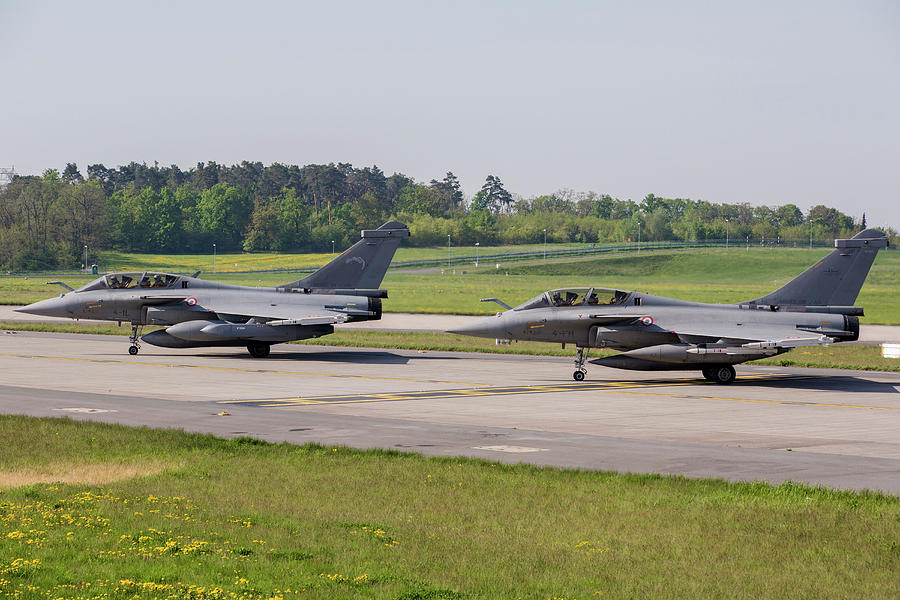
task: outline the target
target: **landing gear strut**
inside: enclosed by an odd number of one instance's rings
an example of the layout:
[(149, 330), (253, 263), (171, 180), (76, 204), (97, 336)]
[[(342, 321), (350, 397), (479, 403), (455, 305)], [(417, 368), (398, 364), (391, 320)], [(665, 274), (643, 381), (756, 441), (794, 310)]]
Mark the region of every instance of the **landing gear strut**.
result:
[(576, 368), (573, 374), (573, 379), (577, 381), (583, 381), (585, 377), (586, 371), (583, 365), (587, 357), (587, 353), (584, 348), (579, 346), (577, 349), (575, 362)]
[(704, 367), (702, 371), (704, 378), (715, 383), (724, 385), (732, 383), (735, 379), (736, 375), (735, 368), (731, 365), (716, 365), (718, 366)]
[(133, 356), (138, 354), (140, 346), (139, 339), (144, 325), (132, 324), (132, 331), (129, 340), (131, 342), (131, 346), (129, 348), (129, 354)]
[(265, 358), (269, 356), (270, 352), (270, 345), (263, 343), (252, 343), (247, 345), (247, 348), (252, 358)]

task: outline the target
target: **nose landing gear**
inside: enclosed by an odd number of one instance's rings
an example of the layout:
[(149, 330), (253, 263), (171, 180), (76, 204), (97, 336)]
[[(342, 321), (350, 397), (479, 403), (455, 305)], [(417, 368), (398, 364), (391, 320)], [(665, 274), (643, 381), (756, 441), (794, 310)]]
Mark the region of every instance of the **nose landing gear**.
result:
[(129, 340), (131, 342), (131, 346), (129, 348), (129, 354), (133, 356), (138, 354), (140, 346), (139, 339), (144, 325), (132, 324), (132, 331)]
[(573, 374), (573, 379), (576, 381), (581, 381), (585, 380), (586, 370), (583, 365), (587, 357), (587, 353), (585, 348), (579, 346), (577, 349), (575, 362), (576, 368)]

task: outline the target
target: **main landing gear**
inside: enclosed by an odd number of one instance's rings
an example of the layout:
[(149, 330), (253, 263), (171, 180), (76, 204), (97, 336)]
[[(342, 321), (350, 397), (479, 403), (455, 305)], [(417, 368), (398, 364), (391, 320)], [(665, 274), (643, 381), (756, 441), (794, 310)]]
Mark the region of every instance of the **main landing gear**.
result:
[(144, 325), (132, 324), (132, 331), (129, 340), (131, 342), (131, 346), (129, 348), (129, 354), (133, 356), (138, 354), (140, 346), (139, 339)]
[(585, 380), (586, 370), (583, 365), (587, 357), (587, 353), (583, 347), (577, 347), (576, 359), (575, 360), (576, 369), (573, 374), (573, 379), (576, 381), (581, 381)]
[(718, 366), (704, 367), (702, 371), (704, 378), (715, 383), (724, 385), (726, 384), (730, 384), (736, 379), (736, 373), (734, 367), (731, 365), (716, 365)]
[(269, 356), (270, 352), (270, 345), (263, 343), (252, 343), (247, 345), (247, 348), (252, 358), (265, 358)]

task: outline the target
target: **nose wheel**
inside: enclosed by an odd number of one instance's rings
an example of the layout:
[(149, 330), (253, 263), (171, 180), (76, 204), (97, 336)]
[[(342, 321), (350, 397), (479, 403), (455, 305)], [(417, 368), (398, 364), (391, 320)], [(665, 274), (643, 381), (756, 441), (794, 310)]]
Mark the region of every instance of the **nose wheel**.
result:
[(576, 381), (581, 381), (585, 380), (586, 370), (583, 365), (587, 357), (587, 353), (583, 347), (577, 347), (577, 349), (575, 361), (576, 369), (573, 373), (573, 379)]
[(138, 354), (140, 346), (139, 339), (144, 325), (132, 324), (132, 331), (129, 340), (132, 343), (128, 350), (129, 354), (133, 356)]

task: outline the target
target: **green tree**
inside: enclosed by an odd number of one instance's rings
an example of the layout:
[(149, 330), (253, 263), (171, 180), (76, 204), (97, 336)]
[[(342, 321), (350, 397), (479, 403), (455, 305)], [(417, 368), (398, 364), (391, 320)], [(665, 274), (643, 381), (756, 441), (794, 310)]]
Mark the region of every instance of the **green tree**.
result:
[(250, 224), (242, 245), (243, 250), (248, 252), (259, 251), (275, 250), (279, 244), (279, 234), (278, 211), (272, 199), (257, 199), (254, 203), (254, 208), (251, 215)]
[(492, 175), (488, 175), (484, 184), (473, 200), (470, 210), (488, 210), (498, 215), (501, 211), (510, 212), (509, 209), (512, 203), (512, 196), (504, 187), (499, 178)]
[(252, 207), (248, 194), (245, 190), (223, 183), (219, 183), (201, 193), (196, 209), (200, 233), (206, 241), (206, 246), (215, 242), (220, 249), (236, 249), (241, 247), (243, 234), (249, 224)]
[(84, 180), (75, 163), (67, 163), (62, 175), (62, 180), (70, 184), (75, 184), (83, 182)]
[(430, 186), (441, 194), (443, 199), (442, 206), (443, 212), (448, 215), (452, 215), (461, 209), (464, 203), (463, 195), (458, 178), (453, 173), (448, 171), (445, 176), (441, 181), (431, 180)]
[(791, 227), (799, 225), (803, 222), (803, 213), (795, 204), (786, 204), (776, 208), (774, 212), (774, 216), (778, 227)]
[(394, 211), (399, 214), (406, 213), (412, 214), (422, 213), (437, 217), (448, 215), (446, 196), (438, 189), (421, 185), (412, 185), (401, 190), (394, 201)]

